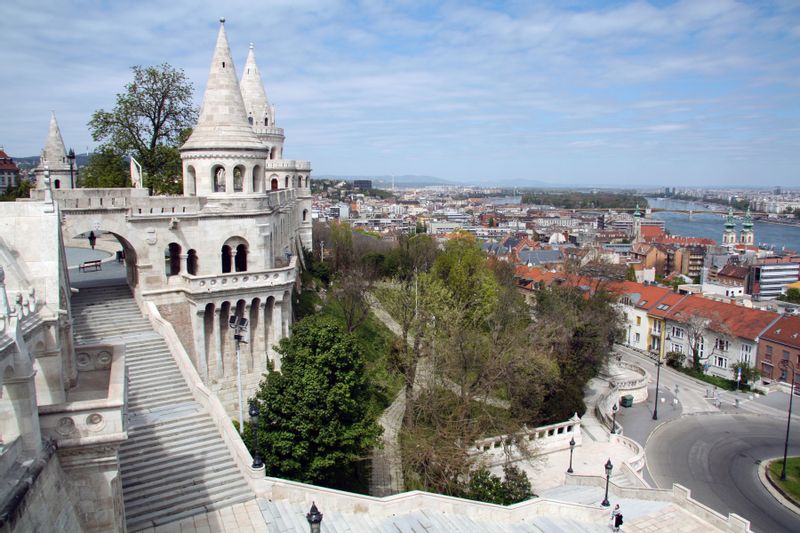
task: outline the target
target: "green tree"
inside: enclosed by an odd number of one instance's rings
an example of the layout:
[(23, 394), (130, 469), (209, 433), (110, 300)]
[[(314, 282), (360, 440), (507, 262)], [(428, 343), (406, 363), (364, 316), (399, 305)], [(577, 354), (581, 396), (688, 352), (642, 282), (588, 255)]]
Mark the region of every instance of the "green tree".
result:
[(778, 297), (779, 300), (794, 303), (800, 304), (800, 289), (794, 288), (790, 288), (783, 294)]
[(8, 187), (4, 193), (0, 194), (0, 201), (15, 201), (20, 198), (27, 198), (30, 196), (29, 192), (34, 185), (28, 180), (20, 180), (16, 187)]
[(80, 175), (81, 187), (90, 188), (122, 188), (131, 186), (129, 168), (122, 154), (115, 151), (113, 147), (107, 145), (103, 145), (94, 153), (90, 157), (88, 165), (82, 169)]
[(503, 479), (489, 472), (484, 466), (472, 474), (466, 489), (464, 496), (470, 499), (503, 505), (509, 505), (530, 499), (533, 495), (532, 487), (526, 473), (514, 465), (506, 464), (504, 468), (504, 475)]
[(181, 191), (181, 164), (177, 149), (188, 136), (188, 132), (197, 119), (197, 110), (193, 107), (192, 98), (193, 87), (182, 70), (165, 63), (161, 65), (148, 67), (133, 66), (133, 81), (125, 86), (124, 92), (117, 94), (116, 104), (111, 111), (96, 110), (88, 124), (94, 140), (102, 143), (117, 153), (135, 157), (142, 165), (145, 176), (145, 185), (160, 194), (175, 194)]
[(746, 362), (741, 361), (733, 364), (731, 367), (734, 377), (734, 381), (739, 370), (741, 369), (741, 384), (750, 384), (760, 379), (761, 375), (760, 371), (758, 369)]
[(364, 357), (357, 341), (329, 318), (316, 315), (305, 318), (293, 326), (291, 338), (282, 339), (278, 351), (282, 357), (281, 373), (270, 370), (261, 383), (255, 399), (262, 414), (258, 427), (261, 454), (267, 466), (268, 475), (336, 487), (346, 487), (354, 472), (357, 461), (367, 456), (373, 446), (377, 444), (382, 429), (375, 423), (376, 415), (369, 411), (369, 392), (364, 371)]

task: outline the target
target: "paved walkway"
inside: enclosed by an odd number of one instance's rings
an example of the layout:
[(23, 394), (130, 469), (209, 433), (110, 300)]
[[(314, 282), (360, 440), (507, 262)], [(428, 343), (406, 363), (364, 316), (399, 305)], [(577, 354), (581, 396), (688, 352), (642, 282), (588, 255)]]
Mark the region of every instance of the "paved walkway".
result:
[(211, 512), (194, 516), (180, 521), (153, 528), (142, 530), (146, 533), (188, 533), (192, 532), (203, 533), (267, 533), (271, 531), (268, 527), (261, 510), (258, 500), (254, 499), (247, 502), (238, 504)]

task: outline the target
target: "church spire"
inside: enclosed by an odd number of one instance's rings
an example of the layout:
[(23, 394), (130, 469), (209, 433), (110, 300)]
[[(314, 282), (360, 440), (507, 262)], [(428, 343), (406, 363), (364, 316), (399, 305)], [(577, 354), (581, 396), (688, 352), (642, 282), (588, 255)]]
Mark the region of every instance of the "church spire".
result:
[(46, 142), (41, 154), (40, 166), (48, 165), (50, 169), (62, 168), (63, 167), (68, 168), (67, 153), (54, 111), (51, 114), (48, 134)]
[(274, 119), (271, 108), (267, 98), (260, 72), (255, 59), (254, 47), (251, 43), (241, 80), (241, 91), (243, 99), (248, 116), (248, 120), (258, 133), (259, 128), (274, 126)]
[(232, 148), (251, 150), (265, 150), (266, 148), (259, 140), (248, 123), (244, 104), (240, 90), (224, 26), (224, 18), (221, 18), (219, 31), (213, 55), (208, 79), (198, 122), (187, 142), (181, 147), (181, 151), (209, 149)]

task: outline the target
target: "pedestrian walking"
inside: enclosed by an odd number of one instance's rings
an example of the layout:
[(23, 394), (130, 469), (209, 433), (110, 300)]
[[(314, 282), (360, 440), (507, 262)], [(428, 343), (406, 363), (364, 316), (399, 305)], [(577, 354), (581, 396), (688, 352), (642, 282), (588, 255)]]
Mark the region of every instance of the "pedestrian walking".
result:
[(619, 526), (621, 523), (621, 513), (619, 504), (616, 504), (611, 514), (611, 526), (613, 531), (619, 531)]
[(677, 398), (673, 398), (672, 405), (673, 405), (673, 409), (676, 409), (678, 405), (678, 400)]

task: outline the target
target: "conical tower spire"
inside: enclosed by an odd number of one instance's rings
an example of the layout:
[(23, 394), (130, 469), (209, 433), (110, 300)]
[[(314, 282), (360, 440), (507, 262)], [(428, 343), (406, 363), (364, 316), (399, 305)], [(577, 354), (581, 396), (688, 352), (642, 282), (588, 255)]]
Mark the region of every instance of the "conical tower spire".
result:
[(249, 122), (256, 128), (267, 126), (274, 126), (274, 120), (264, 87), (260, 72), (255, 59), (254, 47), (251, 43), (241, 80), (241, 92), (247, 113)]
[(267, 150), (259, 140), (248, 123), (247, 116), (224, 26), (224, 18), (220, 18), (221, 22), (199, 118), (191, 136), (181, 148), (182, 151), (208, 149), (235, 148), (239, 150)]
[(45, 145), (41, 153), (40, 166), (46, 165), (51, 169), (68, 168), (67, 153), (59, 127), (56, 118), (55, 113), (51, 112), (48, 134)]

